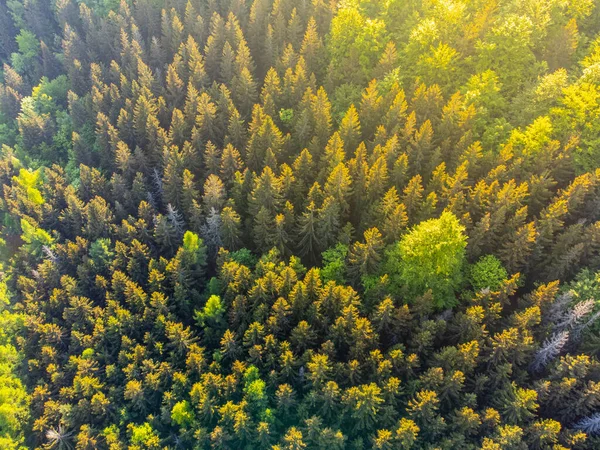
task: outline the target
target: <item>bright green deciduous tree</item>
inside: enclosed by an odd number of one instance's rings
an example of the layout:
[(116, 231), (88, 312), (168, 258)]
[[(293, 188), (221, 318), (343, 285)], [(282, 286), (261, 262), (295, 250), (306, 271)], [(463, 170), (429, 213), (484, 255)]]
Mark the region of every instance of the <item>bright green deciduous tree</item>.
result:
[(36, 205), (40, 205), (44, 204), (44, 199), (39, 189), (38, 189), (42, 183), (40, 170), (32, 171), (25, 169), (20, 169), (18, 177), (13, 177), (13, 182), (26, 190), (28, 200)]
[(31, 254), (38, 256), (42, 254), (42, 250), (44, 246), (50, 247), (54, 241), (52, 237), (48, 232), (41, 228), (37, 228), (28, 221), (24, 219), (21, 219), (21, 228), (23, 232), (21, 238), (25, 243), (26, 247)]
[(462, 279), (462, 271), (465, 260), (466, 237), (465, 229), (451, 212), (444, 212), (439, 219), (430, 219), (417, 225), (397, 243), (393, 249), (389, 251), (385, 269), (390, 275), (397, 294), (404, 295), (409, 301), (416, 296), (422, 295), (431, 289), (436, 307), (442, 308), (452, 306), (456, 301), (454, 292), (460, 286)]
[(329, 249), (322, 253), (323, 267), (321, 273), (324, 282), (330, 281), (334, 281), (339, 284), (344, 284), (346, 281), (346, 259), (348, 252), (348, 246), (347, 246), (339, 242), (336, 246)]
[(40, 50), (40, 44), (35, 34), (27, 30), (21, 30), (21, 32), (15, 37), (19, 50), (11, 55), (11, 62), (16, 71), (22, 74), (26, 74), (36, 62), (36, 58), (38, 58)]
[(131, 449), (139, 449), (143, 448), (148, 449), (156, 449), (160, 448), (160, 439), (156, 432), (148, 422), (146, 422), (141, 425), (137, 426), (133, 424), (129, 425), (131, 432), (131, 442), (133, 445)]
[(185, 400), (179, 402), (174, 405), (171, 411), (171, 419), (181, 427), (188, 427), (194, 423), (195, 417), (193, 410), (189, 402)]
[[(371, 70), (377, 63), (388, 41), (385, 23), (377, 19), (369, 19), (363, 15), (358, 7), (351, 2), (347, 2), (338, 12), (332, 21), (330, 34), (327, 45), (328, 50), (331, 56), (331, 67), (333, 71), (331, 75), (337, 80), (351, 81), (360, 84), (368, 80)], [(361, 70), (356, 70), (357, 62)]]
[(499, 259), (492, 255), (487, 255), (479, 259), (477, 263), (473, 265), (470, 271), (470, 280), (474, 289), (479, 290), (488, 288), (493, 290), (499, 287), (502, 281), (506, 279), (508, 275), (506, 270)]

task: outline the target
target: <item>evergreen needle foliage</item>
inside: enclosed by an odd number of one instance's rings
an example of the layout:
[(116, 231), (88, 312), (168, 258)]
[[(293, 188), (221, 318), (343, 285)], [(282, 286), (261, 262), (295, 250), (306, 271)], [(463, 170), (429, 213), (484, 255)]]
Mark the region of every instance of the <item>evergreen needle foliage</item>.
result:
[(504, 449), (599, 449), (600, 439), (600, 2), (596, 0), (54, 0), (0, 0), (0, 450), (49, 449), (97, 450)]

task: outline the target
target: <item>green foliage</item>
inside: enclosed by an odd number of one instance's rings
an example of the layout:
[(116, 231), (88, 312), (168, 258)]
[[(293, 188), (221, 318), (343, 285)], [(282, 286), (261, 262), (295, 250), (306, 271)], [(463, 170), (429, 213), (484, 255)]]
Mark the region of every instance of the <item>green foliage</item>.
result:
[(192, 408), (188, 401), (183, 400), (179, 402), (174, 405), (171, 411), (171, 419), (178, 425), (183, 428), (190, 427), (193, 423), (195, 419), (194, 413)]
[(322, 256), (323, 262), (323, 266), (321, 270), (321, 275), (324, 282), (333, 281), (339, 284), (344, 284), (346, 281), (346, 258), (348, 254), (348, 247), (343, 244), (337, 244), (336, 246), (323, 252)]
[(593, 171), (600, 166), (600, 155), (597, 149), (600, 138), (600, 130), (597, 119), (600, 115), (600, 87), (596, 84), (583, 82), (578, 84), (569, 86), (564, 89), (564, 94), (560, 101), (560, 105), (551, 110), (552, 116), (556, 125), (558, 135), (564, 135), (575, 131), (580, 135), (575, 156), (578, 172)]
[(464, 88), (464, 92), (467, 102), (474, 105), (477, 109), (477, 128), (479, 132), (484, 132), (486, 127), (490, 125), (494, 119), (500, 118), (506, 110), (507, 106), (505, 99), (501, 92), (501, 85), (497, 74), (492, 70), (488, 70), (474, 75), (469, 79)]
[(131, 442), (133, 445), (140, 446), (137, 448), (154, 449), (159, 448), (160, 444), (160, 440), (153, 429), (151, 425), (147, 422), (146, 422), (138, 426), (132, 424), (130, 425), (131, 435)]
[(63, 108), (67, 106), (67, 96), (69, 88), (68, 78), (64, 75), (61, 75), (51, 81), (46, 77), (42, 77), (39, 84), (32, 89), (32, 93), (31, 95), (36, 104), (36, 108), (41, 113), (49, 113), (54, 111), (59, 106)]
[(208, 323), (213, 322), (218, 322), (222, 321), (225, 310), (223, 305), (218, 295), (211, 295), (207, 301), (202, 311), (197, 312), (195, 317), (198, 322), (200, 326), (204, 326)]
[[(328, 47), (334, 72), (338, 76), (356, 83), (362, 84), (367, 80), (370, 72), (374, 67), (387, 43), (387, 33), (385, 23), (377, 19), (370, 19), (364, 16), (354, 2), (344, 2), (332, 22), (330, 34), (328, 38)], [(352, 66), (358, 64), (359, 70)]]
[(19, 49), (18, 53), (13, 53), (11, 57), (11, 62), (16, 71), (22, 74), (26, 74), (35, 63), (40, 51), (40, 45), (38, 40), (34, 33), (33, 33), (28, 30), (22, 29), (19, 34), (15, 38)]
[(33, 255), (40, 256), (42, 253), (43, 247), (49, 247), (53, 244), (54, 240), (50, 234), (46, 231), (33, 225), (25, 219), (21, 219), (21, 225), (22, 233), (21, 238), (25, 244), (28, 251)]
[(284, 125), (289, 126), (292, 124), (294, 113), (293, 109), (281, 109), (279, 113), (279, 117), (281, 121)]
[(506, 16), (503, 22), (494, 27), (488, 35), (487, 39), (479, 42), (476, 46), (479, 54), (479, 67), (483, 70), (490, 69), (495, 71), (498, 75), (502, 84), (502, 89), (508, 94), (513, 94), (526, 82), (532, 79), (540, 72), (541, 68), (532, 50), (533, 45), (532, 36), (535, 26), (529, 17), (515, 14)]
[(183, 238), (182, 254), (182, 258), (187, 268), (188, 268), (197, 272), (202, 271), (204, 266), (206, 265), (207, 257), (207, 250), (201, 238), (196, 234), (190, 231), (186, 231)]
[(114, 256), (114, 252), (112, 249), (112, 245), (109, 239), (98, 239), (90, 245), (89, 255), (92, 260), (93, 264), (97, 266), (101, 270), (106, 268), (112, 263)]
[(475, 290), (488, 289), (495, 290), (500, 287), (502, 283), (508, 276), (508, 274), (501, 261), (493, 255), (486, 255), (478, 260), (470, 269), (470, 280), (471, 284)]
[(201, 241), (198, 235), (190, 231), (186, 231), (183, 238), (183, 248), (186, 254), (191, 255), (195, 255), (200, 249)]
[(6, 283), (2, 282), (0, 286), (0, 444), (7, 449), (20, 449), (24, 439), (24, 426), (29, 417), (29, 397), (23, 383), (18, 377), (18, 369), (21, 357), (15, 346), (15, 338), (20, 332), (23, 326), (23, 319), (20, 315), (11, 313), (6, 309), (9, 305), (8, 293)]
[(252, 268), (256, 265), (257, 261), (256, 256), (248, 249), (244, 248), (237, 251), (230, 253), (230, 258), (234, 261), (241, 265), (243, 265), (247, 267)]
[(218, 343), (226, 325), (225, 316), (225, 308), (219, 296), (215, 295), (211, 295), (208, 299), (204, 307), (201, 311), (196, 311), (194, 317), (198, 326), (204, 330), (204, 336), (207, 344), (214, 344)]
[(41, 191), (39, 189), (41, 182), (41, 174), (40, 170), (32, 171), (21, 168), (18, 177), (14, 177), (14, 181), (20, 185), (26, 192), (28, 200), (37, 205), (42, 205), (44, 201)]
[(589, 299), (593, 299), (597, 302), (600, 302), (600, 272), (593, 272), (588, 269), (584, 269), (578, 273), (574, 280), (570, 284), (570, 289), (578, 301), (581, 301)]
[[(600, 311), (600, 272), (595, 272), (585, 268), (579, 272), (569, 285), (565, 286), (565, 291), (573, 297), (571, 304), (572, 307), (582, 302), (593, 301), (594, 305), (592, 309), (593, 314)], [(590, 330), (585, 331), (591, 335), (596, 335), (600, 330), (600, 323), (590, 323), (589, 326)]]
[[(22, 437), (22, 427), (29, 414), (28, 409), (29, 398), (25, 389), (22, 383), (16, 375), (15, 371), (18, 360), (18, 355), (16, 350), (13, 346), (7, 345), (1, 345), (0, 351), (0, 435), (4, 437), (11, 437), (15, 439)], [(3, 317), (3, 323), (7, 319)]]
[(54, 161), (66, 161), (72, 146), (72, 137), (73, 127), (71, 117), (66, 111), (69, 86), (67, 77), (62, 75), (51, 81), (45, 77), (41, 79), (39, 84), (33, 88), (30, 97), (25, 97), (21, 103), (21, 110), (17, 118), (17, 122), (20, 133), (18, 143), (22, 148), (27, 150), (24, 154), (25, 158), (39, 159), (47, 163)]
[(600, 449), (596, 411), (600, 401), (599, 361), (600, 179), (600, 8), (595, 0), (419, 2), (415, 0), (211, 1), (0, 1), (0, 183), (0, 449), (156, 450), (171, 449), (574, 449)]
[(267, 400), (266, 389), (266, 384), (260, 377), (258, 369), (254, 366), (250, 366), (244, 373), (244, 390), (245, 398), (250, 404), (254, 408), (258, 411), (262, 410), (266, 404)]
[(423, 222), (416, 226), (397, 243), (387, 256), (386, 271), (392, 278), (396, 290), (409, 298), (422, 295), (430, 290), (433, 296), (434, 303), (439, 309), (456, 304), (455, 291), (460, 288), (463, 277), (462, 271), (465, 261), (465, 251), (467, 238), (464, 233), (465, 229), (451, 212), (443, 212), (439, 219), (431, 219)]
[(96, 12), (102, 16), (106, 16), (112, 11), (117, 11), (119, 7), (119, 3), (118, 0), (82, 0), (82, 3), (84, 3)]

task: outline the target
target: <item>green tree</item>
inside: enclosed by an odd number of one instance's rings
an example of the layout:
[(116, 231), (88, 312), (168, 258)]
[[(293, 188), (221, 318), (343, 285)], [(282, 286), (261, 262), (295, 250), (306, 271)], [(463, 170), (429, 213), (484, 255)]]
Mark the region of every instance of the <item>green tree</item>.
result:
[[(330, 33), (327, 42), (327, 48), (331, 57), (330, 76), (337, 81), (343, 79), (361, 85), (368, 79), (370, 71), (375, 67), (387, 43), (387, 35), (385, 23), (380, 20), (367, 19), (353, 2), (347, 2), (338, 12), (332, 21)], [(361, 71), (352, 66), (358, 62)]]
[(298, 233), (299, 239), (298, 244), (300, 255), (305, 256), (310, 260), (314, 260), (316, 252), (320, 245), (319, 237), (317, 235), (317, 210), (313, 201), (311, 201), (304, 212), (298, 222)]
[(409, 301), (431, 290), (435, 307), (442, 308), (456, 304), (455, 291), (460, 288), (463, 277), (463, 268), (465, 261), (465, 251), (467, 239), (464, 228), (453, 214), (449, 212), (444, 212), (439, 219), (431, 219), (417, 225), (398, 242), (387, 254), (386, 271), (391, 276), (395, 292), (404, 296)]
[(340, 285), (346, 283), (346, 259), (348, 252), (348, 247), (343, 244), (339, 243), (334, 247), (329, 249), (322, 253), (323, 266), (321, 273), (324, 282), (334, 281)]
[(194, 317), (199, 327), (204, 330), (204, 338), (208, 346), (209, 345), (214, 345), (220, 341), (221, 335), (225, 330), (226, 322), (224, 317), (225, 309), (220, 297), (216, 295), (211, 295), (201, 311), (196, 311)]
[(532, 34), (535, 26), (531, 19), (525, 15), (509, 14), (487, 34), (485, 39), (477, 43), (478, 57), (478, 64), (482, 71), (490, 69), (496, 72), (502, 84), (502, 90), (508, 95), (515, 95), (527, 81), (531, 80), (540, 72), (540, 67), (533, 52)]
[(355, 242), (350, 249), (348, 256), (348, 273), (356, 279), (377, 273), (382, 256), (381, 252), (384, 246), (381, 234), (377, 228), (372, 228), (364, 231), (364, 242)]
[(26, 75), (30, 82), (35, 82), (39, 74), (40, 41), (35, 34), (23, 28), (15, 38), (18, 48), (18, 52), (12, 53), (11, 58), (12, 65), (16, 71), (23, 75)]
[(349, 388), (344, 394), (343, 401), (348, 409), (349, 415), (356, 424), (358, 431), (363, 430), (371, 430), (376, 422), (378, 413), (383, 402), (381, 394), (381, 389), (374, 383)]
[(502, 265), (501, 261), (492, 255), (487, 255), (477, 260), (479, 261), (470, 268), (470, 280), (472, 285), (475, 290), (479, 290), (487, 288), (494, 290), (500, 287), (501, 283), (509, 276), (507, 272)]
[(239, 245), (241, 241), (241, 220), (239, 214), (232, 208), (226, 205), (221, 212), (221, 233), (224, 246), (230, 250), (235, 250)]
[(160, 438), (152, 427), (147, 421), (141, 425), (137, 426), (131, 423), (129, 427), (131, 434), (131, 443), (134, 449), (141, 449), (143, 448), (155, 450), (160, 448)]
[(195, 419), (193, 411), (189, 402), (184, 400), (175, 404), (171, 411), (171, 417), (174, 422), (182, 428), (186, 428), (192, 425)]
[(6, 283), (2, 282), (0, 286), (0, 380), (0, 444), (10, 450), (20, 449), (24, 439), (24, 426), (29, 416), (29, 397), (25, 388), (17, 375), (17, 368), (22, 356), (18, 352), (14, 340), (23, 325), (23, 319), (19, 314), (10, 313), (6, 308), (10, 305)]

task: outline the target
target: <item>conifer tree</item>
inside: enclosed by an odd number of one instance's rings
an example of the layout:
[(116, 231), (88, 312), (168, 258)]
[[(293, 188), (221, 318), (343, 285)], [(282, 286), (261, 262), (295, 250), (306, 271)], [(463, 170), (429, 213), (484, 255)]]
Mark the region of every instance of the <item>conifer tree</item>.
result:
[(357, 242), (352, 245), (348, 258), (349, 266), (348, 270), (351, 275), (355, 277), (376, 274), (382, 256), (381, 252), (383, 248), (383, 243), (381, 234), (377, 228), (372, 228), (364, 231), (364, 242)]
[(600, 10), (596, 1), (522, 2), (444, 2), (291, 0), (165, 1), (12, 1), (0, 2), (0, 314), (0, 448), (155, 449), (168, 448), (347, 449), (594, 449), (599, 447), (600, 366), (596, 358), (600, 329), (600, 215), (598, 205), (600, 170)]
[(306, 256), (307, 258), (312, 259), (316, 257), (316, 252), (319, 247), (319, 239), (317, 235), (317, 209), (313, 200), (308, 205), (300, 218), (298, 223), (299, 227), (298, 232), (299, 239), (298, 244), (299, 251), (302, 256)]
[(341, 212), (344, 215), (348, 213), (350, 209), (349, 200), (352, 193), (352, 182), (347, 168), (342, 161), (334, 167), (329, 176), (325, 185), (325, 193), (333, 198)]

